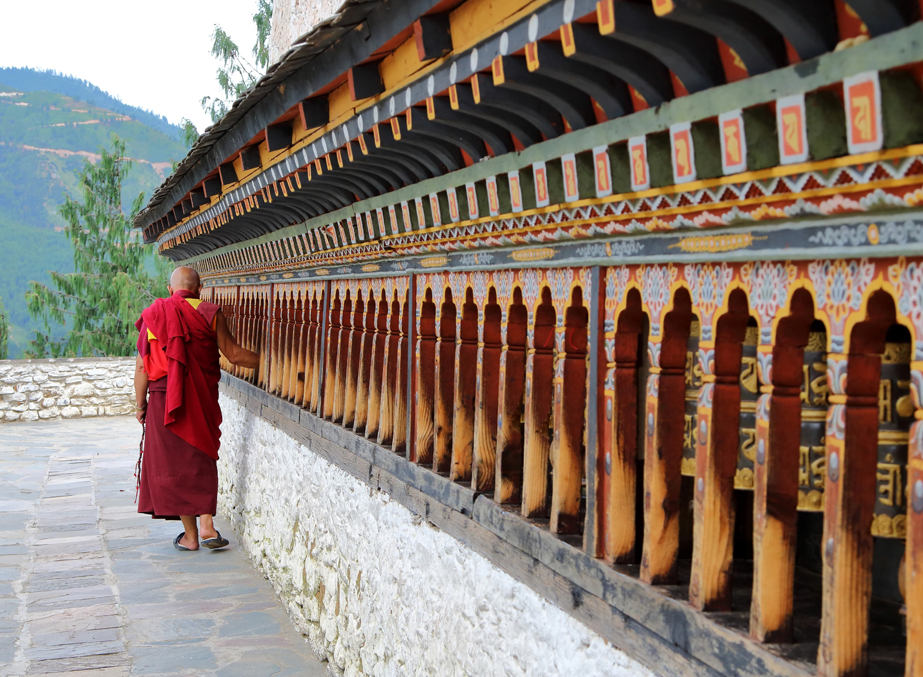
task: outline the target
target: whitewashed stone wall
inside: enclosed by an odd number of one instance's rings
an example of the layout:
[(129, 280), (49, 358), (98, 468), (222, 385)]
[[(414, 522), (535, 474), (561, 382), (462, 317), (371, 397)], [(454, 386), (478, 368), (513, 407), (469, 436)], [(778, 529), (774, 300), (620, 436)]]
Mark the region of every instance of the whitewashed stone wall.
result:
[(275, 63), (291, 46), (295, 40), (323, 20), (337, 12), (344, 0), (274, 0), (269, 43), (269, 57), (271, 63)]
[(307, 636), (319, 658), (326, 658), (335, 674), (389, 676), (393, 675), (488, 676), (492, 675), (646, 677), (653, 673), (469, 548), (425, 522), (397, 502), (314, 453), (222, 393), (223, 426), (219, 468), (219, 511), (231, 520), (245, 550), (273, 584), (299, 630)]
[(135, 358), (73, 358), (34, 360), (0, 360), (0, 422), (29, 421), (48, 419), (124, 415), (134, 412), (133, 380)]

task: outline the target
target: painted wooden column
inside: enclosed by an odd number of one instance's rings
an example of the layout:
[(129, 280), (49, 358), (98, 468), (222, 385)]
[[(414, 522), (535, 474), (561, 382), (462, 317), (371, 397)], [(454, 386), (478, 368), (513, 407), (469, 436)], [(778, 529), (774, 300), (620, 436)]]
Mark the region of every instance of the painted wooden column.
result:
[[(470, 302), (467, 288), (462, 288), (460, 296), (462, 303), (456, 302), (456, 333), (455, 376), (452, 455), (450, 480), (471, 480), (474, 440), (475, 401), (477, 382), (478, 324), (478, 309), (472, 293)], [(457, 279), (453, 284), (453, 298), (459, 281)]]
[[(830, 392), (826, 431), (827, 476), (825, 486), (823, 553), (823, 607), (817, 674), (826, 677), (863, 676), (867, 671), (868, 614), (871, 589), (872, 538), (870, 532), (875, 492), (875, 469), (877, 455), (879, 356), (827, 353), (828, 381)], [(847, 377), (851, 381), (847, 392)]]
[(281, 357), (282, 353), (281, 340), (285, 300), (285, 288), (281, 285), (270, 285), (271, 289), (270, 295), (269, 318), (269, 358), (268, 389), (270, 393), (276, 394), (280, 392), (282, 362)]
[(494, 500), (501, 504), (521, 502), (523, 464), (524, 408), (526, 373), (526, 350), (528, 331), (528, 315), (522, 302), (512, 306), (514, 271), (499, 271), (494, 273), (494, 279), (498, 289), (498, 302), (501, 308), (501, 350), (499, 366), (499, 378), (496, 462)]
[(272, 286), (262, 286), (257, 288), (257, 330), (254, 352), (264, 354), (266, 358), (261, 365), (260, 371), (254, 375), (254, 383), (265, 389), (268, 384), (268, 369), (271, 352), (269, 348), (269, 319), (271, 315), (271, 302)]
[[(257, 326), (257, 318), (256, 297), (250, 285), (242, 288), (243, 307), (242, 326), (242, 346), (252, 351), (256, 344)], [(260, 366), (256, 369), (245, 369), (234, 364), (234, 374), (251, 382), (256, 382), (255, 374), (260, 374), (264, 363), (269, 357), (265, 352), (261, 357)]]
[(320, 355), (322, 308), (324, 302), (323, 291), (323, 283), (314, 282), (309, 290), (308, 300), (309, 306), (309, 316), (308, 335), (306, 353), (305, 378), (305, 387), (304, 400), (302, 405), (310, 411), (316, 411), (320, 394), (319, 387), (321, 368)]
[(440, 277), (440, 287), (439, 294), (434, 296), (437, 334), (436, 343), (436, 361), (434, 407), (434, 415), (435, 439), (433, 461), (433, 471), (441, 473), (450, 471), (453, 432), (455, 353), (456, 321), (455, 312), (445, 313), (443, 307), (445, 301), (444, 286), (446, 282)]
[(587, 412), (586, 401), (588, 365), (587, 356), (588, 313), (582, 294), (590, 295), (593, 291), (586, 276), (582, 275), (580, 281), (582, 293), (577, 306), (578, 293), (572, 284), (575, 270), (561, 269), (548, 272), (552, 287), (557, 306), (558, 326), (555, 331), (555, 362), (553, 419), (554, 435), (550, 453), (553, 470), (553, 477), (550, 516), (550, 531), (560, 534), (574, 534), (580, 531), (580, 509), (582, 485), (585, 469), (584, 431)]
[(687, 300), (681, 309), (673, 299), (674, 309), (662, 317), (661, 313), (669, 298), (670, 281), (675, 278), (675, 272), (671, 267), (652, 266), (639, 270), (638, 276), (642, 284), (642, 296), (650, 318), (651, 326), (648, 348), (650, 369), (647, 385), (644, 419), (644, 530), (640, 576), (643, 582), (658, 585), (676, 584), (679, 543), (679, 517), (684, 420), (686, 345), (693, 314)]
[(395, 279), (395, 286), (398, 292), (399, 306), (397, 327), (398, 332), (395, 338), (395, 350), (396, 358), (394, 382), (394, 394), (392, 414), (392, 452), (403, 454), (407, 452), (408, 432), (407, 428), (408, 418), (408, 396), (410, 385), (408, 366), (411, 344), (411, 326), (413, 314), (412, 301), (412, 293), (409, 285), (410, 277), (403, 277)]
[(756, 451), (754, 465), (754, 561), (753, 594), (750, 612), (750, 635), (759, 642), (792, 642), (799, 475), (801, 456), (805, 344), (810, 338), (810, 328), (813, 318), (813, 303), (805, 290), (797, 291), (792, 301), (792, 314), (776, 323), (777, 340), (773, 346), (773, 325), (787, 297), (789, 282), (796, 274), (779, 264), (756, 263), (742, 267), (741, 276), (750, 283), (750, 303), (759, 315), (760, 335), (757, 351), (757, 374), (760, 394), (757, 402), (756, 423)]
[(378, 306), (376, 302), (376, 291), (381, 289), (377, 280), (361, 280), (361, 284), (365, 301), (365, 313), (360, 354), (360, 368), (357, 386), (356, 408), (353, 425), (353, 431), (359, 434), (364, 433), (368, 419), (369, 403), (371, 396), (371, 373), (377, 327), (377, 316)]
[(304, 374), (306, 331), (305, 294), (306, 283), (302, 282), (293, 285), (294, 291), (295, 305), (293, 313), (294, 331), (293, 329), (292, 366), (290, 371), (288, 400), (300, 403), (303, 398), (304, 388)]
[[(910, 429), (907, 472), (908, 476), (908, 497), (906, 550), (903, 566), (903, 588), (906, 610), (906, 626), (907, 630), (905, 668), (905, 677), (923, 677), (923, 362), (920, 348), (915, 347), (915, 360), (911, 364), (911, 389), (915, 410), (914, 414), (915, 420)], [(923, 345), (918, 336), (917, 346)]]
[(340, 328), (336, 346), (337, 356), (335, 363), (335, 371), (330, 373), (335, 375), (334, 384), (332, 421), (342, 424), (345, 407), (346, 391), (349, 363), (349, 350), (353, 330), (354, 308), (355, 298), (349, 282), (337, 281), (341, 299), (344, 299), (340, 308)]
[(382, 280), (378, 290), (378, 297), (376, 325), (376, 331), (373, 339), (371, 360), (368, 405), (368, 415), (364, 434), (367, 438), (376, 439), (379, 431), (381, 397), (388, 338), (390, 307), (391, 302), (387, 295), (385, 280)]
[(344, 300), (336, 282), (330, 282), (329, 292), (333, 297), (327, 308), (327, 326), (324, 340), (325, 356), (324, 380), (322, 404), (322, 416), (328, 420), (333, 418), (336, 387), (336, 373), (338, 358), (339, 338), (341, 325), (340, 321)]
[(702, 610), (730, 610), (733, 574), (733, 543), (735, 508), (733, 495), (739, 448), (740, 390), (739, 384), (742, 344), (748, 319), (745, 295), (741, 292), (743, 308), (731, 309), (719, 322), (725, 321), (731, 326), (716, 328), (717, 339), (714, 343), (705, 339), (708, 325), (703, 321), (703, 339), (698, 346), (703, 379), (697, 410), (697, 434), (694, 516), (693, 560), (690, 587), (690, 603)]
[(283, 296), (284, 301), (282, 323), (282, 336), (280, 341), (282, 349), (279, 391), (282, 399), (288, 399), (291, 379), (294, 343), (296, 291), (293, 283), (287, 283)]
[(416, 377), (415, 382), (415, 430), (414, 443), (408, 458), (413, 462), (424, 464), (432, 464), (435, 436), (435, 415), (434, 408), (435, 400), (436, 356), (436, 309), (432, 299), (435, 291), (426, 288), (428, 282), (435, 284), (435, 275), (417, 274), (415, 278), (416, 283), (415, 316), (416, 325), (415, 358)]
[(365, 299), (359, 290), (358, 280), (353, 280), (351, 286), (353, 300), (353, 310), (351, 328), (347, 341), (348, 351), (346, 362), (347, 368), (344, 398), (342, 425), (346, 427), (352, 427), (355, 417), (358, 393), (358, 384), (360, 376), (360, 356), (364, 334), (365, 306)]
[(397, 369), (400, 335), (400, 324), (401, 320), (400, 301), (395, 293), (395, 278), (388, 278), (385, 284), (388, 300), (388, 327), (385, 339), (384, 356), (382, 367), (382, 376), (377, 439), (378, 444), (385, 446), (390, 446), (393, 440), (394, 408), (397, 379)]
[(637, 544), (636, 523), (639, 398), (639, 374), (643, 316), (640, 306), (640, 298), (635, 289), (628, 303), (616, 317), (616, 308), (621, 305), (628, 277), (628, 268), (608, 268), (605, 280), (605, 314), (604, 363), (600, 369), (603, 397), (599, 398), (598, 424), (599, 444), (597, 462), (597, 543), (593, 553), (611, 563), (634, 564)]
[[(556, 318), (547, 287), (542, 294), (547, 297), (539, 306), (535, 306), (536, 295), (525, 299), (530, 310), (529, 323), (529, 337), (526, 368), (524, 459), (522, 498), (522, 512), (525, 517), (547, 517), (551, 490), (549, 466), (553, 437), (551, 427), (554, 403), (553, 387), (554, 373), (554, 349)], [(541, 271), (528, 271), (541, 277)]]
[(487, 291), (488, 273), (480, 272), (472, 274), (475, 301), (478, 306), (478, 338), (474, 434), (474, 455), (472, 469), (472, 488), (479, 491), (492, 491), (495, 483), (496, 449), (497, 445), (497, 423), (501, 350), (501, 313), (494, 290)]

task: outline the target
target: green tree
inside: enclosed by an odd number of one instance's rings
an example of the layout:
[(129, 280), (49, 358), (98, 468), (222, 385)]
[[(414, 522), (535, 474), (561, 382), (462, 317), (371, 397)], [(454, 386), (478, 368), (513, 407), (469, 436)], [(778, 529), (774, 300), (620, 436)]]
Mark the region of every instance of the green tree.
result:
[[(75, 273), (65, 274), (51, 272), (51, 286), (31, 282), (26, 297), (30, 314), (44, 323), (45, 334), (37, 332), (28, 352), (31, 356), (93, 355), (124, 356), (132, 354), (136, 340), (135, 322), (143, 309), (159, 296), (166, 296), (167, 262), (154, 254), (153, 247), (144, 245), (137, 231), (132, 230), (131, 223), (143, 203), (144, 193), (139, 193), (127, 215), (122, 209), (122, 187), (131, 164), (125, 157), (125, 142), (113, 135), (111, 149), (100, 148), (101, 159), (94, 164), (86, 160), (78, 175), (78, 186), (82, 202), (67, 196), (59, 211), (66, 222), (65, 233), (72, 243)], [(63, 339), (57, 340), (49, 337), (53, 323), (68, 329)]]
[(8, 343), (9, 345), (10, 326), (8, 318), (5, 311), (2, 299), (0, 299), (0, 359), (9, 359)]
[(205, 96), (200, 101), (203, 110), (210, 115), (212, 122), (216, 123), (227, 114), (231, 104), (255, 84), (269, 66), (268, 41), (271, 26), (272, 6), (270, 0), (257, 0), (257, 10), (252, 19), (257, 28), (257, 39), (252, 51), (254, 59), (253, 63), (242, 56), (239, 47), (233, 40), (220, 26), (216, 24), (212, 36), (213, 43), (211, 53), (221, 64), (217, 71), (217, 79), (224, 98)]

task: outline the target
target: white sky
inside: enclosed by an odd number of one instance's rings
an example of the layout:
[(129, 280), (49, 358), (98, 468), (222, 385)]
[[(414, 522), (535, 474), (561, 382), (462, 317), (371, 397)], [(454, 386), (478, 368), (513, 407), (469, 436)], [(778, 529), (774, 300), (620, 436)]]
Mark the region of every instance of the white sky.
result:
[(198, 104), (203, 95), (220, 95), (215, 76), (219, 63), (210, 54), (211, 34), (216, 23), (229, 33), (251, 64), (256, 31), (251, 18), (257, 8), (257, 0), (45, 0), (37, 4), (0, 0), (0, 67), (28, 67), (53, 70), (87, 80), (128, 104), (151, 110), (176, 124), (184, 116), (193, 121), (200, 132), (212, 122)]

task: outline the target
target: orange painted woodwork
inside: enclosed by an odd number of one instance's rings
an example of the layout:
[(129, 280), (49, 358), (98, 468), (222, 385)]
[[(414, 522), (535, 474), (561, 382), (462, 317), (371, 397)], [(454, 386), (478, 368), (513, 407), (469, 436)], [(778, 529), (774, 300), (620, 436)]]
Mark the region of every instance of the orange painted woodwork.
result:
[(473, 460), (475, 411), (474, 407), (477, 383), (478, 331), (478, 310), (473, 300), (472, 290), (468, 289), (458, 324), (455, 359), (455, 385), (453, 423), (453, 436), (450, 477), (453, 480), (466, 480), (471, 478), (471, 469)]
[(533, 341), (527, 356), (526, 376), (524, 460), (522, 500), (522, 512), (525, 517), (544, 517), (548, 515), (551, 488), (550, 453), (553, 436), (552, 431), (554, 399), (554, 343), (556, 316), (549, 290), (544, 288), (542, 302), (535, 312), (535, 318), (531, 330)]
[(506, 331), (506, 341), (500, 363), (500, 390), (498, 396), (498, 414), (495, 489), (495, 500), (502, 504), (520, 502), (522, 489), (526, 363), (526, 348), (528, 321), (526, 309), (522, 303), (521, 291), (516, 289), (513, 302), (509, 307)]
[(474, 456), (472, 470), (472, 488), (481, 491), (492, 491), (494, 487), (497, 444), (497, 424), (501, 351), (501, 308), (496, 302), (496, 291), (491, 289), (489, 303), (485, 306), (481, 340), (478, 347), (476, 389), (474, 435)]
[(426, 300), (421, 303), (420, 320), (416, 351), (416, 390), (415, 413), (416, 418), (414, 452), (410, 460), (420, 464), (428, 464), (432, 462), (435, 436), (435, 413), (434, 408), (435, 396), (436, 352), (436, 320), (435, 305), (432, 300), (432, 290), (427, 290)]
[(663, 338), (659, 343), (659, 367), (652, 364), (648, 385), (644, 424), (645, 453), (644, 466), (644, 533), (640, 576), (643, 581), (652, 584), (674, 584), (677, 579), (677, 563), (679, 543), (679, 506), (683, 436), (685, 423), (684, 416), (686, 343), (692, 318), (688, 293), (681, 289), (674, 300), (674, 309), (666, 315), (663, 324)]
[[(741, 347), (749, 318), (746, 295), (741, 289), (731, 292), (729, 312), (719, 318), (713, 351), (714, 374), (703, 364), (703, 390), (713, 386), (713, 400), (700, 396), (697, 412), (696, 434), (697, 438), (694, 519), (693, 559), (689, 595), (690, 603), (698, 609), (729, 611), (731, 607), (734, 526), (735, 522), (734, 482), (738, 461), (739, 440)], [(699, 355), (708, 354), (712, 347), (705, 340), (699, 343)]]
[(452, 301), (451, 292), (446, 290), (447, 300), (443, 303), (440, 314), (437, 318), (439, 329), (436, 354), (435, 426), (436, 432), (433, 465), (434, 472), (448, 472), (450, 468), (453, 438), (454, 393), (455, 381), (455, 364), (456, 308)]

